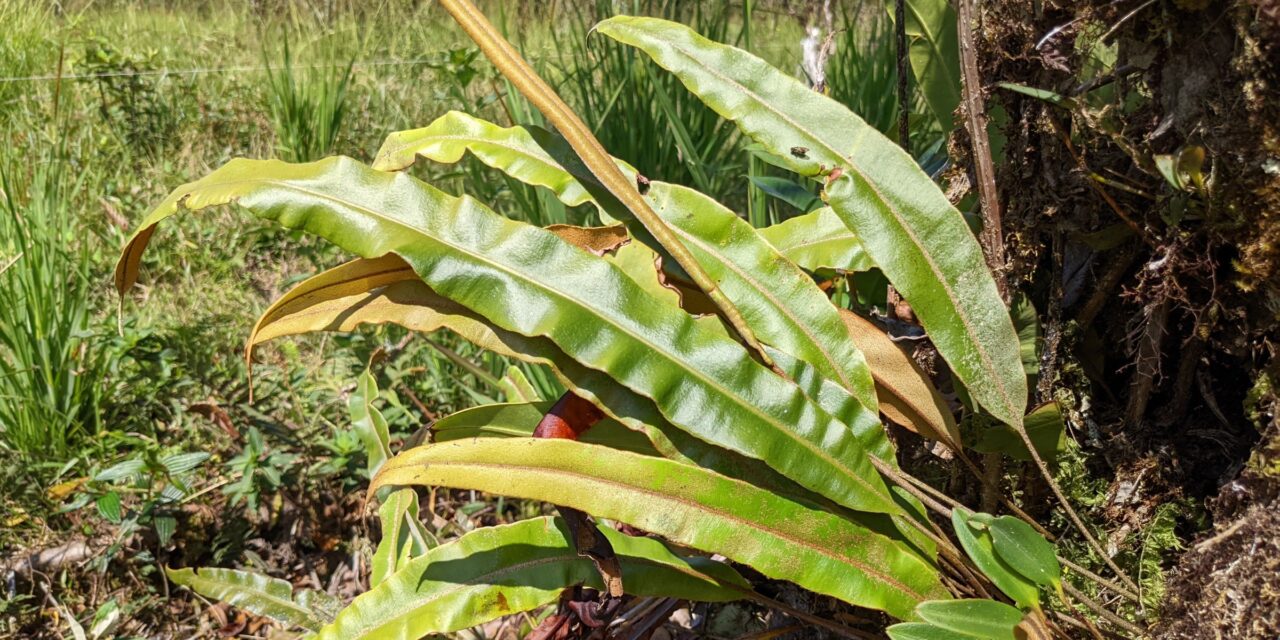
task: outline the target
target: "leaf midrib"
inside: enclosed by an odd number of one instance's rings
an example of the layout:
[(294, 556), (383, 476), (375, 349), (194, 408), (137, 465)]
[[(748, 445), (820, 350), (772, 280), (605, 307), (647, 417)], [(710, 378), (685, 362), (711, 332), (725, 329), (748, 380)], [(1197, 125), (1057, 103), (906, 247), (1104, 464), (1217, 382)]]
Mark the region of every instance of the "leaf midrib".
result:
[[(783, 434), (835, 468), (844, 471), (846, 476), (878, 498), (891, 504), (891, 500), (865, 480), (823, 449), (786, 428), (780, 423), (703, 374), (700, 368), (680, 360), (632, 331), (600, 313), (584, 302), (568, 294), (555, 289), (506, 266), (449, 242), (424, 230), (380, 213), (375, 210), (336, 196), (318, 192), (272, 178), (255, 178), (245, 180), (229, 181), (216, 184), (223, 186), (254, 183), (272, 185), (285, 190), (292, 190), (323, 200), (328, 200), (366, 213), (371, 216), (420, 235), (453, 249), (460, 254), (509, 274), (519, 281), (523, 281), (556, 297), (575, 304), (579, 308), (622, 333), (649, 347), (651, 351), (688, 372), (735, 405), (760, 418), (764, 423), (774, 427), (775, 432)], [(640, 395), (650, 397), (645, 393), (630, 386), (623, 385)], [(754, 457), (752, 453), (736, 448), (739, 453)], [(812, 406), (816, 414), (826, 414), (820, 408)], [(828, 416), (829, 420), (836, 422), (833, 417)]]
[[(850, 172), (857, 175), (910, 240), (925, 259), (935, 277), (945, 290), (949, 299), (956, 302), (953, 307), (984, 365), (991, 379), (1000, 391), (1000, 395), (1011, 418), (1016, 419), (1019, 414), (993, 362), (974, 331), (971, 320), (958, 302), (950, 284), (943, 276), (931, 253), (927, 252), (912, 229), (906, 225), (901, 214), (880, 192), (876, 185), (868, 179), (851, 157), (858, 147), (862, 138), (857, 139), (847, 155), (839, 152), (824, 140), (762, 99), (760, 95), (708, 65), (701, 65), (706, 72), (739, 89), (759, 105), (772, 112), (809, 138), (811, 143), (823, 148), (833, 155), (844, 160)], [(698, 59), (685, 48), (674, 42), (664, 44), (697, 64)]]
[(284, 608), (291, 610), (298, 614), (303, 618), (309, 620), (315, 617), (313, 613), (292, 600), (287, 600), (270, 594), (264, 590), (259, 591), (252, 587), (234, 584), (228, 587), (226, 583), (220, 583), (214, 578), (202, 576), (199, 572), (193, 571), (193, 582), (201, 582), (207, 587), (223, 587), (239, 594), (257, 597), (273, 602)]
[(809, 342), (823, 357), (831, 371), (835, 373), (841, 385), (852, 392), (853, 385), (846, 373), (836, 362), (834, 357), (819, 340), (809, 327), (797, 317), (791, 308), (781, 303), (774, 293), (745, 271), (729, 258), (723, 257), (699, 237), (687, 232), (679, 225), (673, 224), (672, 229), (690, 243), (699, 247), (708, 254), (719, 257), (722, 264), (731, 271), (739, 276), (744, 282), (772, 304), (788, 322), (801, 332)]

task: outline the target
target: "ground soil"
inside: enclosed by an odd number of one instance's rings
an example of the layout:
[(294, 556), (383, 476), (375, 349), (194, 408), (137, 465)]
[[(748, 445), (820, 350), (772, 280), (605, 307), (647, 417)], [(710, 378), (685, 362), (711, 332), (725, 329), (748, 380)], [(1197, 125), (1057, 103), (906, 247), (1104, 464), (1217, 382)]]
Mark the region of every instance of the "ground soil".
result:
[[(1179, 0), (1152, 2), (1002, 0), (985, 4), (978, 34), (980, 68), (1003, 136), (1005, 160), (998, 172), (1011, 286), (1032, 297), (1044, 326), (1043, 374), (1036, 399), (1065, 401), (1092, 472), (1112, 480), (1104, 513), (1109, 531), (1141, 530), (1164, 503), (1187, 504), (1178, 529), (1188, 543), (1170, 581), (1158, 636), (1170, 638), (1276, 638), (1280, 591), (1280, 549), (1275, 541), (1280, 474), (1265, 454), (1277, 441), (1275, 393), (1261, 378), (1275, 364), (1280, 309), (1280, 1)], [(1202, 147), (1208, 186), (1189, 196), (1174, 193), (1162, 180), (1152, 158)], [(1090, 81), (1130, 97), (1122, 104), (1071, 110), (994, 86), (1005, 81), (1081, 98), (1080, 87)], [(1091, 41), (1114, 46), (1116, 74), (1090, 77)], [(967, 142), (962, 132), (951, 146), (962, 155)]]

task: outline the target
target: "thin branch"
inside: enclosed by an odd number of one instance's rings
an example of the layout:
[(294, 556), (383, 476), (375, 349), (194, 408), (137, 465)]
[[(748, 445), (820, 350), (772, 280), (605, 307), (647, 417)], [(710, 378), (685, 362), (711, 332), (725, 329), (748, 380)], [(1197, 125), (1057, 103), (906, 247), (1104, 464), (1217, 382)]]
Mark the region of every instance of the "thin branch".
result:
[(983, 223), (980, 239), (988, 266), (995, 280), (1002, 299), (1008, 304), (1009, 292), (1003, 273), (1006, 267), (1000, 206), (987, 128), (987, 122), (973, 30), (975, 0), (959, 0), (957, 22), (966, 122), (966, 128), (969, 134), (976, 171)]
[(903, 149), (910, 150), (909, 129), (908, 56), (908, 43), (905, 22), (905, 0), (896, 0), (895, 13), (895, 20), (897, 68), (897, 89), (899, 122), (898, 123), (898, 143)]
[(1142, 636), (1146, 634), (1146, 630), (1122, 618), (1091, 599), (1086, 595), (1065, 581), (1062, 583), (1065, 591), (1108, 622), (1136, 636)]
[(1106, 579), (1087, 569), (1067, 559), (1059, 557), (1059, 561), (1070, 570), (1077, 573), (1099, 585), (1110, 590), (1118, 595), (1135, 603), (1140, 603), (1141, 601), (1137, 594), (1111, 581)]

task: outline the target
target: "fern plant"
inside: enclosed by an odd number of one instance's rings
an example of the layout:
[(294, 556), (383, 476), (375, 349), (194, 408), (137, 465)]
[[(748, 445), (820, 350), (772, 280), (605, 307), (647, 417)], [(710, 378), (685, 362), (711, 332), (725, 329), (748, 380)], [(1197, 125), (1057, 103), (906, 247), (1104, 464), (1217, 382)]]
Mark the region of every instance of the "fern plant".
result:
[[(1050, 637), (1064, 633), (1044, 615), (1043, 594), (1065, 595), (1055, 549), (1025, 520), (973, 512), (900, 470), (880, 416), (942, 443), (967, 461), (953, 416), (929, 381), (875, 323), (835, 304), (813, 274), (879, 269), (905, 298), (976, 407), (1006, 425), (1029, 458), (1043, 463), (1024, 426), (1027, 387), (1017, 333), (965, 221), (909, 155), (843, 107), (744, 51), (709, 41), (676, 22), (619, 16), (600, 23), (595, 31), (646, 54), (758, 145), (778, 166), (820, 183), (825, 207), (760, 231), (694, 189), (649, 179), (605, 152), (586, 127), (467, 0), (441, 2), (496, 65), (557, 130), (505, 128), (454, 112), (421, 129), (391, 135), (370, 167), (344, 157), (303, 164), (239, 159), (175, 191), (152, 212), (125, 247), (115, 277), (122, 295), (137, 281), (143, 253), (161, 220), (232, 203), (263, 219), (324, 237), (358, 258), (305, 281), (276, 301), (255, 325), (246, 349), (281, 336), (391, 322), (422, 333), (446, 329), (487, 350), (552, 370), (568, 393), (551, 403), (513, 381), (512, 402), (463, 411), (437, 423), (432, 442), (393, 455), (371, 375), (364, 376), (352, 401), (352, 418), (364, 439), (384, 534), (372, 562), (371, 589), (343, 608), (275, 579), (220, 569), (172, 571), (176, 582), (304, 628), (319, 638), (413, 638), (470, 627), (497, 617), (549, 605), (575, 586), (577, 602), (544, 620), (543, 637), (602, 625), (628, 596), (714, 601), (751, 599), (852, 638), (863, 632), (771, 602), (714, 553), (779, 580), (902, 620), (886, 630), (894, 639)], [(593, 204), (611, 227), (540, 227), (502, 217), (471, 197), (454, 197), (401, 172), (421, 158), (452, 164), (468, 153), (514, 180), (548, 190), (566, 205)], [(415, 486), (450, 486), (554, 503), (563, 515), (475, 531), (438, 547), (419, 522)], [(655, 537), (626, 536), (615, 524), (641, 529)]]

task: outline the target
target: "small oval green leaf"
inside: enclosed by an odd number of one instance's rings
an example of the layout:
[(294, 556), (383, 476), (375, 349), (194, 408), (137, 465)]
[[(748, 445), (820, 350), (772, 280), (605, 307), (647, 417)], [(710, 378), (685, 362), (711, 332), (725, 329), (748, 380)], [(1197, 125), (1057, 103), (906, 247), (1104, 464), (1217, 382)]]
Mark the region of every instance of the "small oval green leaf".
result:
[(1011, 516), (999, 516), (987, 525), (992, 537), (996, 554), (1007, 564), (1012, 567), (1021, 575), (1042, 586), (1056, 586), (1061, 580), (1061, 567), (1057, 559), (1055, 547), (1026, 522)]
[(992, 539), (989, 531), (979, 531), (969, 524), (970, 513), (957, 507), (952, 513), (953, 528), (959, 542), (975, 565), (991, 580), (993, 584), (1022, 607), (1039, 608), (1039, 592), (1035, 584), (1022, 576), (1010, 567), (996, 555)]
[(1014, 629), (1023, 617), (1022, 612), (1006, 604), (987, 599), (966, 599), (947, 601), (929, 601), (917, 606), (916, 613), (925, 621), (946, 630), (985, 640), (1015, 640)]

